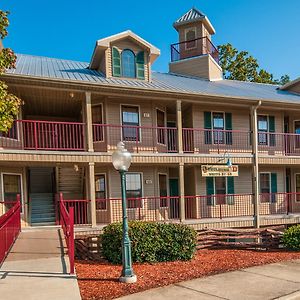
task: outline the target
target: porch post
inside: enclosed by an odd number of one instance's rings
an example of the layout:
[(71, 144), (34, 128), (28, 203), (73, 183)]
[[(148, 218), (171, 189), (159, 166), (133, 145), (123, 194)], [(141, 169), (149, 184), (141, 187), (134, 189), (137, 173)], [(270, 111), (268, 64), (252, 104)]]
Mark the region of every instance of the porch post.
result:
[(177, 139), (178, 145), (178, 153), (183, 153), (183, 143), (182, 126), (182, 115), (181, 100), (177, 100), (176, 104), (177, 118), (177, 133), (178, 141)]
[(253, 187), (252, 188), (253, 194), (254, 200), (253, 198), (254, 210), (254, 226), (257, 228), (261, 227), (260, 226), (259, 203), (259, 186), (258, 153), (258, 136), (257, 115), (257, 108), (261, 105), (261, 101), (260, 100), (257, 106), (252, 106), (251, 109), (252, 134), (252, 153), (253, 157), (252, 168), (252, 183)]
[(85, 92), (85, 107), (84, 111), (86, 128), (86, 142), (89, 153), (94, 151), (93, 144), (93, 136), (92, 117), (92, 113), (91, 96), (91, 92)]
[(179, 163), (179, 196), (180, 194), (179, 201), (179, 210), (180, 222), (183, 222), (185, 219), (185, 200), (184, 195), (185, 197), (184, 186), (184, 163)]
[(96, 165), (92, 162), (90, 162), (88, 166), (88, 174), (87, 178), (88, 182), (88, 191), (90, 203), (90, 218), (92, 226), (93, 227), (95, 227), (97, 225), (96, 216), (96, 208), (95, 189), (95, 174), (94, 165)]

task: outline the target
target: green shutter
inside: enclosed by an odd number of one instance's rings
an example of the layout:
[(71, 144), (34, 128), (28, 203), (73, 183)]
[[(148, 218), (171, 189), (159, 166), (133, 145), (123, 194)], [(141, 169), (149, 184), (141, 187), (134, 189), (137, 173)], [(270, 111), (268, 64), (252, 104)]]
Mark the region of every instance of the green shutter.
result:
[(235, 192), (234, 189), (234, 177), (230, 176), (231, 177), (227, 177), (227, 194), (230, 194), (230, 196), (227, 196), (227, 204), (233, 205), (234, 203), (234, 196), (233, 196)]
[[(232, 114), (230, 113), (225, 113), (225, 130), (232, 130)], [(226, 132), (225, 136), (226, 138), (226, 144), (231, 145), (232, 145), (232, 132)]]
[[(211, 118), (211, 112), (204, 112), (204, 128), (207, 129), (212, 129)], [(205, 144), (212, 144), (212, 132), (207, 130), (205, 130), (204, 133), (204, 140)]]
[(275, 136), (274, 134), (271, 134), (275, 132), (275, 117), (273, 116), (269, 116), (269, 132), (270, 132), (269, 136), (270, 146), (274, 146), (276, 145), (276, 141)]
[(145, 74), (144, 67), (145, 63), (144, 58), (144, 51), (142, 51), (138, 53), (136, 57), (136, 70), (137, 78), (140, 79), (145, 79)]
[(272, 192), (271, 198), (271, 202), (276, 202), (276, 194), (274, 193), (277, 193), (277, 173), (271, 173), (271, 194)]
[(120, 55), (119, 50), (113, 47), (112, 50), (112, 70), (113, 76), (118, 77), (122, 76), (121, 75), (121, 59)]
[(208, 197), (207, 198), (207, 205), (214, 205), (214, 202), (213, 197), (209, 197), (210, 195), (214, 195), (214, 181), (213, 177), (206, 177), (206, 192)]

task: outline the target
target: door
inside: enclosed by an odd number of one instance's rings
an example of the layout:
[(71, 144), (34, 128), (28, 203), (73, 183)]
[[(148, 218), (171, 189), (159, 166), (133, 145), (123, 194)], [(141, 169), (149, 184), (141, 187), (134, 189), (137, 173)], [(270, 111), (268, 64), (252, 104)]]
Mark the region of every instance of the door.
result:
[(168, 152), (177, 152), (177, 137), (176, 122), (170, 121), (169, 121), (167, 123), (167, 140)]
[[(13, 205), (13, 202), (15, 202), (17, 197), (17, 193), (21, 195), (21, 201), (22, 199), (22, 179), (21, 174), (2, 173), (3, 193), (3, 198), (5, 205), (5, 209), (6, 211), (10, 209)], [(23, 205), (21, 203), (21, 212), (22, 210)]]
[[(169, 179), (169, 185), (170, 203), (170, 218), (173, 219), (178, 219), (179, 217), (179, 201), (178, 197), (179, 195), (178, 178), (173, 178)], [(172, 198), (173, 197), (175, 198)]]

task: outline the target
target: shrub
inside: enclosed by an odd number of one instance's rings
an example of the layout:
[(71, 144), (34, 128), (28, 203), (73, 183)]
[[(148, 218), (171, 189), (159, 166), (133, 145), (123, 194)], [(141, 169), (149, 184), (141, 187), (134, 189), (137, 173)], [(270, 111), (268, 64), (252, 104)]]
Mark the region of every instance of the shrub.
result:
[[(129, 234), (131, 242), (132, 258), (133, 262), (159, 262), (181, 260), (189, 260), (193, 257), (196, 247), (196, 233), (194, 229), (182, 224), (175, 224), (134, 221), (129, 222)], [(109, 261), (113, 263), (121, 263), (122, 261), (121, 247), (122, 237), (122, 223), (113, 223), (105, 227), (102, 236), (102, 252), (104, 257)]]
[(293, 250), (300, 250), (300, 225), (297, 225), (289, 227), (285, 232), (284, 232), (282, 240), (285, 247), (286, 247)]

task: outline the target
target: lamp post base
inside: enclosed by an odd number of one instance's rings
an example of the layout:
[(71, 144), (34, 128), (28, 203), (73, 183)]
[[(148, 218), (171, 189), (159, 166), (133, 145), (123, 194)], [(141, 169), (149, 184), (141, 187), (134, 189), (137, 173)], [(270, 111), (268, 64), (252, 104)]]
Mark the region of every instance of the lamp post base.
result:
[(131, 275), (133, 276), (123, 276), (119, 277), (119, 281), (123, 283), (135, 283), (137, 280), (137, 276), (135, 275)]

